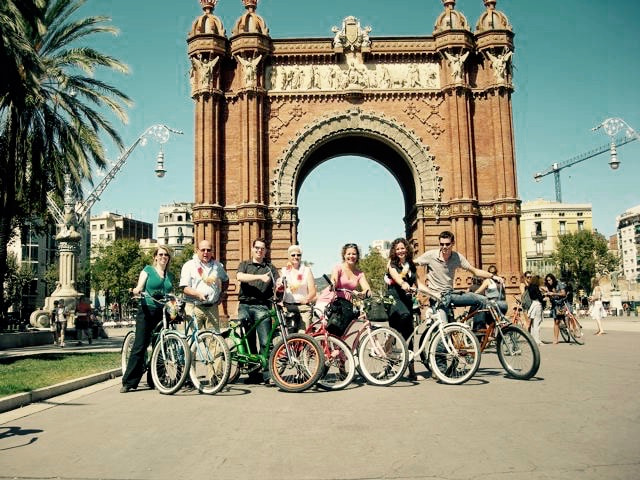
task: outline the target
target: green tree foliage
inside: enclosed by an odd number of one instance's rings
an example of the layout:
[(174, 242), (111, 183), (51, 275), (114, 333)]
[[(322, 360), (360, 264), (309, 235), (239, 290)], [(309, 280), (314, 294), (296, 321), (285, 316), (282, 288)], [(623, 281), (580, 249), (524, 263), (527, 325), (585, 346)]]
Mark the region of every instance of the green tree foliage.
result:
[(193, 244), (187, 244), (181, 252), (177, 254), (172, 256), (171, 262), (169, 266), (169, 270), (173, 277), (174, 281), (174, 289), (177, 289), (179, 281), (181, 270), (183, 265), (194, 256), (195, 248)]
[[(126, 122), (124, 108), (130, 99), (116, 88), (100, 80), (94, 74), (98, 68), (126, 73), (127, 67), (116, 59), (84, 46), (83, 42), (99, 33), (117, 33), (116, 28), (106, 25), (107, 17), (78, 17), (77, 12), (84, 0), (2, 0), (0, 4), (0, 60), (3, 72), (0, 84), (0, 210), (0, 300), (4, 300), (3, 290), (7, 271), (7, 246), (16, 228), (31, 216), (42, 217), (46, 209), (46, 193), (52, 190), (63, 191), (63, 174), (70, 173), (78, 190), (84, 178), (90, 180), (92, 164), (103, 168), (106, 162), (101, 138), (109, 138), (122, 148), (121, 138), (103, 112), (109, 112)], [(2, 302), (0, 314), (6, 311), (6, 303)]]
[(4, 300), (7, 305), (12, 306), (15, 312), (20, 312), (22, 308), (22, 300), (25, 287), (27, 287), (34, 276), (31, 268), (25, 265), (20, 265), (15, 256), (11, 252), (8, 256), (8, 271), (6, 276), (4, 294)]
[(579, 288), (591, 291), (591, 279), (595, 277), (595, 273), (617, 270), (619, 261), (615, 256), (608, 251), (608, 243), (602, 234), (585, 230), (560, 236), (556, 251), (551, 257), (558, 267), (561, 279), (572, 281)]
[(386, 269), (388, 260), (381, 255), (378, 249), (370, 248), (368, 253), (359, 261), (359, 268), (364, 272), (373, 292), (382, 293), (386, 293), (386, 287), (383, 279)]
[(144, 254), (136, 241), (129, 239), (119, 239), (109, 245), (98, 247), (94, 261), (91, 267), (91, 283), (94, 290), (108, 292), (107, 302), (117, 302), (121, 305), (127, 304), (131, 296), (130, 291), (137, 283), (138, 277), (144, 265), (151, 263), (151, 254)]

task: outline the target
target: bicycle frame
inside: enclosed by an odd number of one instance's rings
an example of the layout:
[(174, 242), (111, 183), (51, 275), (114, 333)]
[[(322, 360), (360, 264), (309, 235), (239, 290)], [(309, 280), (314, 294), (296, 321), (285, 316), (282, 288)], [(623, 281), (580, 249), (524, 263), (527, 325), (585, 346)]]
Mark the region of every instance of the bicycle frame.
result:
[[(431, 314), (414, 326), (414, 330), (407, 341), (407, 345), (413, 344), (415, 349), (416, 339), (423, 337), (423, 341), (418, 346), (417, 350), (411, 350), (413, 359), (421, 354), (429, 344), (437, 329), (439, 333), (444, 334), (444, 327), (450, 325), (457, 325), (466, 329), (471, 329), (467, 324), (459, 322), (448, 322), (446, 310), (441, 302), (437, 301), (435, 307), (427, 307), (433, 310)], [(458, 354), (456, 347), (448, 342), (444, 343), (447, 354)]]

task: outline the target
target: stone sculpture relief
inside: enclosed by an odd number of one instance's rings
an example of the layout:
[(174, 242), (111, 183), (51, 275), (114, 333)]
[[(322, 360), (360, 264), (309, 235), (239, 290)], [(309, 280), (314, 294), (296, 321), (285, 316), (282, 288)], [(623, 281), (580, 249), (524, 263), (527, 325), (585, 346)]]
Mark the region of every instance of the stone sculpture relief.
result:
[(207, 88), (212, 85), (215, 77), (214, 73), (214, 69), (219, 60), (219, 57), (215, 57), (212, 61), (204, 58), (200, 54), (196, 57), (191, 57), (192, 67), (190, 71), (190, 81), (193, 92), (199, 88)]
[(245, 87), (255, 87), (257, 83), (257, 66), (262, 58), (262, 54), (252, 59), (246, 59), (241, 56), (236, 55), (237, 60), (241, 63), (243, 67), (244, 77), (244, 83)]
[(451, 69), (451, 77), (455, 83), (462, 82), (463, 78), (463, 66), (464, 62), (469, 55), (468, 51), (463, 54), (451, 54), (445, 51), (445, 56)]
[(301, 65), (267, 66), (267, 89), (276, 92), (296, 92), (320, 90), (327, 91), (333, 91), (355, 88), (379, 90), (436, 89), (440, 89), (439, 67), (437, 63), (418, 64), (414, 63), (372, 64), (359, 62), (355, 57), (340, 65)]
[(508, 64), (509, 61), (512, 56), (513, 52), (506, 49), (502, 54), (496, 55), (493, 54), (489, 51), (487, 51), (487, 55), (491, 62), (492, 67), (494, 71), (496, 82), (501, 83), (505, 81), (506, 79)]

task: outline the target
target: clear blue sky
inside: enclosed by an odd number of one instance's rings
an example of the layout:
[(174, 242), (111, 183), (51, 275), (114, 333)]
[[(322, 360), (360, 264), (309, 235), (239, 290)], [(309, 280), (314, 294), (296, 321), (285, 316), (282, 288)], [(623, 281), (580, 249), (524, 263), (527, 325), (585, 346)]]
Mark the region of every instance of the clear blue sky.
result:
[[(628, 0), (615, 2), (574, 0), (499, 0), (496, 7), (510, 18), (515, 34), (513, 105), (519, 194), (522, 201), (555, 197), (552, 174), (536, 184), (533, 179), (534, 173), (608, 142), (608, 136), (590, 129), (609, 117), (620, 117), (640, 131), (640, 55), (640, 1)], [(130, 123), (119, 128), (127, 146), (152, 123), (164, 123), (185, 132), (164, 146), (167, 174), (161, 181), (152, 174), (158, 149), (154, 141), (137, 149), (93, 209), (93, 213), (110, 210), (155, 223), (160, 204), (193, 200), (193, 103), (189, 95), (186, 36), (193, 20), (202, 12), (198, 0), (169, 1), (89, 0), (80, 14), (106, 14), (121, 31), (118, 37), (103, 36), (95, 45), (131, 66), (131, 75), (105, 77), (130, 95), (136, 104), (130, 111)], [(368, 159), (343, 157), (325, 162), (306, 179), (300, 191), (300, 241), (316, 275), (329, 270), (338, 260), (340, 245), (354, 241), (366, 248), (373, 239), (392, 239), (403, 234), (402, 217), (404, 210), (399, 185), (387, 171)], [(372, 27), (371, 37), (393, 35), (430, 35), (443, 4), (437, 0), (326, 0), (319, 2), (261, 0), (257, 11), (266, 21), (273, 38), (304, 37), (332, 37), (331, 26), (339, 26), (343, 18), (351, 14)], [(608, 168), (608, 155), (602, 155), (561, 171), (563, 202), (592, 203), (595, 228), (607, 236), (615, 233), (615, 216), (640, 202), (640, 141), (619, 148), (620, 168), (616, 173)], [(235, 20), (244, 12), (241, 0), (219, 0), (215, 14), (221, 18), (229, 37)], [(455, 8), (463, 12), (472, 28), (484, 8), (482, 0), (458, 0)], [(111, 159), (119, 155), (111, 146)], [(343, 205), (353, 205), (346, 213)]]

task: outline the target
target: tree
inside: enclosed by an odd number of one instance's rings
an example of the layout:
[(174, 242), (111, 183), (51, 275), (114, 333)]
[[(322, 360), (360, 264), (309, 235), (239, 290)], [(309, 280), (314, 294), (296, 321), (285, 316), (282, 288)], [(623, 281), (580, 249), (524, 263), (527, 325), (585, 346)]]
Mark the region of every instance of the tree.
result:
[(21, 312), (23, 295), (25, 289), (33, 278), (34, 274), (30, 267), (25, 265), (20, 265), (14, 254), (8, 254), (8, 271), (6, 277), (6, 285), (4, 291), (5, 296), (4, 300), (6, 304), (12, 307), (14, 312)]
[(179, 283), (180, 275), (182, 267), (187, 261), (192, 259), (195, 251), (195, 246), (192, 244), (186, 244), (181, 252), (173, 256), (169, 265), (169, 271), (173, 277), (173, 285), (174, 289), (177, 289)]
[(63, 174), (70, 173), (78, 190), (83, 179), (91, 180), (91, 166), (105, 167), (105, 154), (100, 137), (103, 133), (119, 146), (123, 146), (119, 135), (102, 111), (109, 111), (125, 122), (124, 106), (129, 104), (129, 98), (118, 89), (95, 78), (93, 74), (98, 67), (124, 72), (128, 68), (117, 60), (78, 43), (97, 33), (118, 33), (115, 28), (105, 25), (107, 17), (72, 18), (85, 0), (4, 0), (0, 5), (0, 57), (3, 67), (3, 77), (9, 80), (0, 87), (0, 235), (0, 313), (6, 312), (3, 291), (7, 271), (7, 246), (16, 228), (32, 216), (42, 216), (46, 210), (46, 194), (52, 190), (63, 191)]
[(122, 305), (127, 303), (131, 297), (130, 290), (136, 285), (141, 270), (146, 264), (151, 263), (150, 254), (143, 253), (137, 241), (130, 239), (119, 239), (108, 245), (98, 247), (91, 269), (91, 283), (94, 291), (104, 291), (108, 296), (107, 302), (115, 301)]
[(577, 232), (560, 235), (556, 251), (551, 258), (556, 264), (560, 273), (560, 277), (567, 281), (571, 281), (580, 288), (590, 291), (591, 287), (591, 279), (595, 277), (596, 273), (617, 270), (618, 259), (608, 251), (608, 245), (606, 239), (600, 233), (584, 230)]
[(386, 292), (386, 289), (384, 281), (384, 273), (385, 275), (388, 260), (381, 255), (378, 249), (370, 247), (369, 251), (365, 257), (360, 260), (359, 265), (360, 269), (364, 272), (373, 292), (377, 292), (382, 294)]

